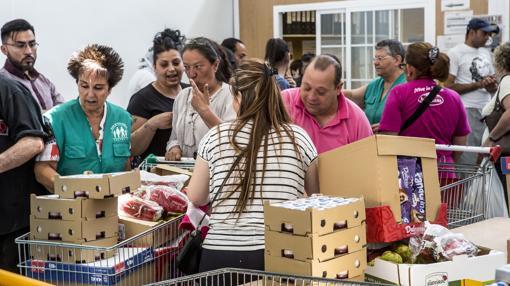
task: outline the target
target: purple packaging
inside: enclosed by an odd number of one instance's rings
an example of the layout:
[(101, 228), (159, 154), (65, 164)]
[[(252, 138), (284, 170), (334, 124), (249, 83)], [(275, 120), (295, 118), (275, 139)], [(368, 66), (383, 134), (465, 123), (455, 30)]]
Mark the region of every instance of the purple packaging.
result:
[(399, 178), (399, 183), (400, 187), (399, 192), (401, 208), (401, 215), (402, 223), (410, 223), (411, 221), (412, 202), (413, 194), (413, 189), (415, 177), (416, 167), (416, 158), (412, 157), (397, 157), (398, 174)]
[(424, 187), (423, 174), (420, 160), (416, 162), (416, 170), (414, 178), (412, 201), (411, 220), (413, 222), (424, 222), (426, 219), (426, 211), (425, 192)]

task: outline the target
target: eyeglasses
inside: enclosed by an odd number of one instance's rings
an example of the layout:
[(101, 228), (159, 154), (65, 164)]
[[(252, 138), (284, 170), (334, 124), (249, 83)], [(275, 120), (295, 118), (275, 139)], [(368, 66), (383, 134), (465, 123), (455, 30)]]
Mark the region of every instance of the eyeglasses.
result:
[(372, 58), (375, 63), (377, 61), (380, 62), (387, 58), (387, 57), (391, 57), (388, 55), (384, 56), (376, 56)]
[(14, 47), (14, 48), (23, 50), (27, 48), (28, 47), (31, 49), (36, 49), (38, 46), (40, 44), (35, 41), (21, 42), (23, 41), (16, 41), (16, 42), (12, 44), (10, 43), (3, 43), (6, 45)]

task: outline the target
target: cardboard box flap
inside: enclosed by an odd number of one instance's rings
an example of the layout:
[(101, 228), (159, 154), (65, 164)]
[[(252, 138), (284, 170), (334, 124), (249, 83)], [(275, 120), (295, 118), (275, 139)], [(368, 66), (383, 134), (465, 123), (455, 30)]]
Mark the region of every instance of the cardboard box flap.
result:
[(437, 158), (435, 146), (435, 142), (433, 139), (425, 138), (411, 137), (399, 136), (379, 135), (375, 135), (377, 142), (377, 148), (378, 154), (382, 156), (387, 155), (409, 156), (413, 157), (432, 158)]

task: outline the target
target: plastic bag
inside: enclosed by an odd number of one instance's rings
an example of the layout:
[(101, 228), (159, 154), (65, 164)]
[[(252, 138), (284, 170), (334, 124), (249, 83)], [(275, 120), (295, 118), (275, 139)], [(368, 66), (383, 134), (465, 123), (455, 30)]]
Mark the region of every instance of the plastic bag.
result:
[(452, 260), (454, 256), (460, 255), (475, 256), (478, 252), (478, 248), (472, 243), (464, 238), (463, 234), (453, 233), (446, 228), (440, 225), (432, 224), (425, 222), (424, 226), (416, 229), (418, 235), (410, 238), (409, 245), (414, 263), (421, 264), (433, 263), (443, 261), (448, 261)]
[[(467, 190), (467, 193), (464, 198), (462, 208), (465, 209), (472, 210), (474, 214), (484, 214), (484, 218), (487, 219), (495, 217), (509, 217), (508, 211), (504, 194), (504, 189), (495, 169), (494, 165), (488, 158), (484, 158), (480, 166), (484, 166), (488, 163), (487, 168), (492, 169), (489, 173), (475, 178)], [(480, 167), (479, 172), (483, 171), (482, 167)]]
[(189, 178), (189, 176), (184, 174), (176, 175), (172, 175), (162, 176), (142, 170), (140, 171), (141, 181), (142, 186), (150, 186), (161, 185), (176, 188), (174, 189), (181, 190), (185, 183)]
[(153, 201), (159, 205), (168, 213), (185, 213), (187, 209), (189, 201), (186, 195), (176, 189), (172, 187), (165, 186), (159, 185), (161, 186), (153, 186), (145, 188), (139, 192), (138, 191), (135, 195), (147, 200)]
[(118, 205), (119, 214), (123, 215), (149, 221), (156, 221), (160, 219), (163, 213), (163, 208), (156, 203), (148, 200), (145, 200), (139, 197), (129, 194), (119, 196)]

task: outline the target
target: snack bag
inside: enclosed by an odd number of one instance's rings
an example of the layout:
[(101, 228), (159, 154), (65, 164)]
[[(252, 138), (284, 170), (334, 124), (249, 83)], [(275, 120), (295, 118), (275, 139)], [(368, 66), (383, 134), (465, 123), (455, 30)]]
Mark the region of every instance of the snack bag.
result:
[(415, 223), (418, 222), (424, 222), (426, 219), (426, 210), (425, 195), (423, 175), (421, 164), (420, 160), (417, 160), (416, 165), (416, 171), (414, 177), (414, 182), (412, 192), (412, 199), (411, 222)]
[(412, 201), (413, 195), (414, 181), (416, 169), (416, 158), (412, 157), (404, 157), (399, 156), (397, 159), (398, 172), (399, 184), (399, 192), (401, 208), (401, 213), (402, 223), (406, 224), (411, 222)]

